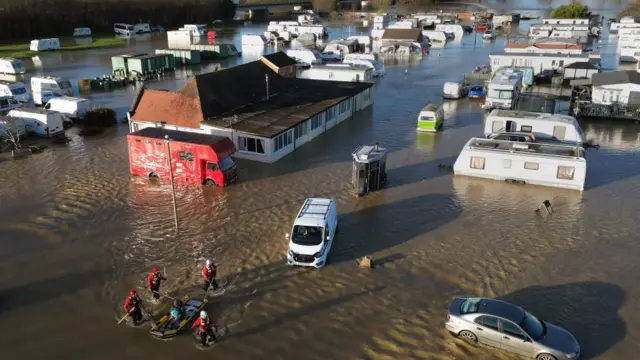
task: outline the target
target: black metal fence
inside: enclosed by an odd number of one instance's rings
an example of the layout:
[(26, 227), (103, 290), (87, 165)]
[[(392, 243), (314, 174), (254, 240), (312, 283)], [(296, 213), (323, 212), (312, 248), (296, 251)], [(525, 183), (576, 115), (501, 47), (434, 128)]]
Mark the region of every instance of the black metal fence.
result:
[(516, 106), (516, 109), (520, 111), (536, 112), (551, 113), (555, 113), (557, 106), (558, 100), (556, 96), (548, 94), (540, 93), (522, 93), (518, 99)]

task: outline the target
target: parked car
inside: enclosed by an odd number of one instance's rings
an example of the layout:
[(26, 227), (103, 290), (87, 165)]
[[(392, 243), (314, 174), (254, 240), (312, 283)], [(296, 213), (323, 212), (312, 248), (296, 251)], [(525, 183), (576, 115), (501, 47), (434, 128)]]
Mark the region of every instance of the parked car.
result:
[(580, 346), (571, 333), (564, 329), (539, 319), (527, 312), (519, 306), (503, 301), (485, 298), (455, 298), (450, 304), (445, 326), (449, 332), (463, 339), (473, 343), (477, 342), (501, 349), (537, 360), (576, 360), (580, 354)]
[(495, 35), (493, 31), (491, 30), (486, 30), (483, 35), (482, 34), (483, 39), (487, 40), (491, 40), (495, 38)]
[(496, 26), (495, 26), (494, 30), (497, 31), (503, 30), (503, 26), (502, 25), (498, 25)]
[(443, 88), (443, 97), (446, 99), (459, 99), (467, 95), (468, 89), (464, 84), (455, 82), (445, 82)]
[(513, 141), (517, 142), (534, 143), (536, 142), (535, 136), (531, 133), (519, 132), (502, 132), (493, 134), (488, 137), (491, 139), (498, 140)]
[(471, 98), (484, 98), (485, 96), (485, 86), (476, 84), (475, 85), (471, 85), (469, 86), (468, 97)]

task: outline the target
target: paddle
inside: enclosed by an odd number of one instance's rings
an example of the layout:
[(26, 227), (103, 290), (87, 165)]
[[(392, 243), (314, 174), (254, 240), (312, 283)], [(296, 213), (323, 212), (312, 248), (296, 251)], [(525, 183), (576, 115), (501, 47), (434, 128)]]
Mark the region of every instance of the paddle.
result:
[(128, 317), (130, 313), (128, 311), (118, 322), (117, 324), (119, 324), (123, 321)]

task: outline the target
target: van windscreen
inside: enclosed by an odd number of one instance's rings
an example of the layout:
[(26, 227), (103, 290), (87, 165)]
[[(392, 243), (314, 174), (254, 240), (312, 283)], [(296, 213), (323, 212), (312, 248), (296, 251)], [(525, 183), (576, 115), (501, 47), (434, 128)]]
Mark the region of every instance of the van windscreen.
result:
[(292, 242), (299, 245), (303, 245), (312, 246), (319, 245), (323, 242), (322, 235), (322, 229), (323, 228), (319, 227), (296, 225), (293, 230), (292, 238)]

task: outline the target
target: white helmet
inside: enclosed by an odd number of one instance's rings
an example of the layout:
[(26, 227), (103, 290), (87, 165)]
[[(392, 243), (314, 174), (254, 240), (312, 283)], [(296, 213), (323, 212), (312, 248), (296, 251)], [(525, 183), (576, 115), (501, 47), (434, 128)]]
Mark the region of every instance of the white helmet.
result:
[(208, 317), (207, 312), (203, 310), (200, 313), (200, 318), (205, 319)]
[(210, 260), (206, 260), (206, 266), (211, 266), (212, 265), (212, 261)]

